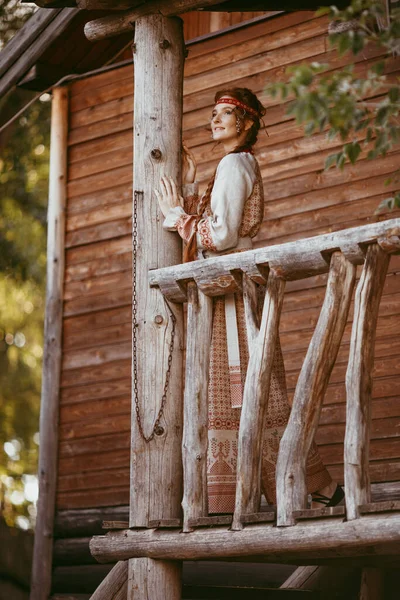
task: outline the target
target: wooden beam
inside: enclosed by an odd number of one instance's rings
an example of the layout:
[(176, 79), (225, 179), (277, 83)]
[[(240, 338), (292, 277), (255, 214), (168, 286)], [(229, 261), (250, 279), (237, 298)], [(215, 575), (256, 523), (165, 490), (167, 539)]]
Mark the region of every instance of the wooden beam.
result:
[(307, 590), (313, 590), (318, 591), (318, 597), (328, 600), (333, 600), (333, 598), (350, 597), (356, 594), (359, 589), (360, 583), (360, 569), (352, 565), (343, 567), (317, 566), (305, 566), (299, 567), (281, 584), (280, 589)]
[[(146, 527), (151, 520), (181, 518), (182, 480), (183, 352), (183, 306), (173, 305), (167, 306), (161, 293), (147, 285), (149, 269), (179, 263), (182, 259), (180, 238), (162, 230), (162, 219), (153, 188), (159, 188), (161, 174), (168, 174), (180, 183), (181, 176), (181, 136), (184, 51), (183, 24), (179, 18), (168, 18), (158, 14), (139, 18), (136, 24), (135, 33), (134, 123), (134, 192), (137, 203), (137, 217), (134, 221), (133, 231), (137, 230), (137, 246), (135, 289), (132, 306), (137, 309), (136, 320), (137, 391), (133, 369), (130, 522), (130, 527)], [(180, 566), (169, 562), (149, 563), (148, 559), (130, 560), (128, 598), (160, 600), (165, 598), (178, 599), (181, 591)], [(165, 394), (165, 402), (158, 428), (153, 429)], [(168, 369), (170, 369), (168, 389), (164, 388)], [(154, 432), (152, 440), (146, 442), (141, 432), (148, 437)], [(174, 329), (173, 351), (169, 348)]]
[(131, 9), (143, 3), (143, 0), (76, 0), (77, 5), (80, 9), (89, 10), (96, 10), (119, 11)]
[(237, 478), (235, 508), (232, 525), (234, 531), (242, 529), (242, 515), (259, 512), (261, 496), (261, 463), (263, 436), (273, 362), (274, 358), (280, 318), (284, 295), (285, 281), (276, 276), (275, 272), (271, 271), (268, 278), (261, 323), (259, 332), (254, 342), (250, 355), (243, 395), (243, 402), (240, 422), (238, 444)]
[[(273, 246), (269, 246), (234, 254), (207, 259), (207, 271), (205, 275), (203, 265), (194, 262), (149, 272), (149, 285), (158, 286), (161, 280), (163, 294), (172, 301), (182, 302), (185, 297), (182, 291), (185, 281), (194, 279), (207, 295), (222, 295), (228, 292), (224, 286), (227, 278), (232, 278), (232, 272), (242, 271), (248, 274), (251, 279), (257, 280), (257, 271), (260, 276), (259, 268), (271, 267), (285, 280), (294, 280), (329, 272), (330, 255), (339, 248), (350, 262), (362, 265), (365, 259), (365, 246), (375, 243), (380, 238), (397, 238), (400, 234), (400, 218), (367, 225)], [(387, 252), (395, 252), (397, 247), (393, 244), (388, 246)]]
[(44, 10), (39, 9), (31, 16), (25, 24), (6, 45), (1, 51), (2, 58), (0, 68), (0, 78), (13, 64), (42, 33), (60, 12), (60, 9)]
[(53, 89), (51, 125), (49, 186), (47, 253), (47, 273), (43, 368), (40, 419), (40, 441), (38, 475), (39, 483), (39, 497), (34, 546), (30, 600), (47, 600), (50, 593), (51, 581), (53, 534), (57, 472), (59, 393), (62, 339), (62, 320), (64, 264), (65, 214), (67, 170), (68, 98), (68, 89), (63, 87)]
[(359, 518), (359, 506), (370, 502), (369, 451), (369, 439), (371, 415), (372, 375), (374, 359), (374, 349), (379, 306), (390, 258), (388, 254), (377, 244), (372, 244), (368, 249), (363, 271), (356, 290), (354, 314), (350, 346), (349, 360), (346, 375), (346, 428), (344, 448), (344, 472), (346, 496), (347, 520)]
[(305, 508), (307, 503), (306, 470), (307, 457), (318, 426), (324, 396), (340, 345), (347, 319), (356, 275), (356, 268), (341, 252), (335, 252), (332, 256), (324, 303), (298, 379), (289, 420), (280, 444), (276, 472), (277, 502), (277, 526), (295, 525), (293, 511)]
[(384, 571), (381, 569), (371, 567), (363, 568), (361, 579), (360, 591), (359, 600), (381, 600), (385, 597), (384, 594)]
[(90, 546), (91, 552), (100, 563), (143, 556), (161, 560), (208, 560), (252, 557), (256, 562), (260, 557), (267, 562), (281, 563), (299, 561), (303, 562), (352, 557), (369, 557), (372, 552), (377, 560), (381, 556), (395, 556), (400, 551), (400, 512), (388, 514), (367, 515), (353, 521), (323, 520), (313, 522), (299, 523), (294, 527), (278, 528), (271, 525), (252, 525), (234, 533), (226, 527), (219, 527), (208, 529), (197, 529), (190, 533), (184, 534), (179, 530), (170, 530), (134, 529), (109, 533), (105, 536), (98, 536), (91, 539)]
[(132, 10), (125, 11), (116, 15), (109, 15), (86, 23), (84, 30), (87, 39), (94, 42), (100, 40), (116, 36), (132, 31), (133, 24), (138, 18), (157, 13), (166, 16), (171, 16), (175, 15), (220, 3), (220, 0), (151, 0), (145, 3)]
[(188, 283), (187, 334), (186, 365), (184, 402), (184, 421), (182, 451), (184, 482), (184, 489), (182, 505), (184, 516), (183, 531), (190, 531), (189, 520), (208, 516), (207, 486), (208, 404), (209, 363), (212, 327), (212, 313), (213, 301), (198, 290), (194, 283)]
[(106, 577), (97, 588), (90, 598), (90, 600), (118, 600), (123, 597), (126, 598), (128, 571), (128, 565), (127, 561), (119, 561), (112, 569)]
[[(44, 52), (61, 34), (68, 26), (78, 13), (78, 9), (70, 8), (65, 8), (60, 11), (56, 10), (56, 14), (51, 11), (53, 17), (48, 23), (44, 16), (38, 31), (38, 35), (35, 37), (35, 30), (30, 28), (29, 23), (35, 16), (31, 17), (25, 26), (17, 33), (15, 37), (10, 43), (14, 42), (12, 50), (8, 56), (9, 67), (3, 74), (0, 81), (0, 98), (5, 93), (22, 78), (27, 71), (37, 62)], [(25, 48), (23, 52), (20, 52), (19, 43), (20, 41)], [(38, 22), (34, 20), (33, 26)]]

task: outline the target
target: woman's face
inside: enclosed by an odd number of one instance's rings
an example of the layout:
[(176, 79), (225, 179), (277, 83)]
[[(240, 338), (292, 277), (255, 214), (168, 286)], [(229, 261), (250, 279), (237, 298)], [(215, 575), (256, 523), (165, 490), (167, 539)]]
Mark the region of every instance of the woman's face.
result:
[(215, 106), (212, 112), (211, 122), (212, 136), (215, 141), (221, 142), (225, 145), (234, 142), (236, 145), (238, 138), (238, 134), (236, 128), (236, 116), (234, 108), (231, 104), (220, 103)]

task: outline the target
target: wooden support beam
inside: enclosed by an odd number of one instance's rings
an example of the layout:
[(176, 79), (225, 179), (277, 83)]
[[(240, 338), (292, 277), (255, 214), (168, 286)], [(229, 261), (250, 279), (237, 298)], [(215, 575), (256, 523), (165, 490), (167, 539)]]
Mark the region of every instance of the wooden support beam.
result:
[(132, 30), (132, 25), (141, 17), (153, 14), (159, 14), (165, 16), (171, 16), (221, 3), (220, 0), (152, 0), (142, 4), (133, 10), (128, 10), (115, 15), (110, 15), (91, 21), (86, 24), (84, 29), (87, 39), (94, 42), (126, 33)]
[[(78, 9), (72, 8), (65, 8), (61, 10), (52, 10), (48, 12), (52, 18), (47, 21), (45, 13), (48, 11), (38, 11), (31, 17), (27, 23), (15, 36), (10, 43), (10, 48), (6, 47), (2, 52), (2, 65), (4, 60), (5, 64), (9, 65), (2, 75), (0, 81), (0, 98), (14, 85), (21, 79), (24, 75), (40, 58), (48, 47), (64, 32), (71, 22), (78, 14)], [(21, 44), (25, 51), (21, 51), (19, 44)]]
[(137, 6), (141, 4), (144, 0), (76, 0), (76, 4), (80, 9), (89, 10), (97, 10), (118, 11), (122, 11), (132, 9)]
[(361, 580), (359, 600), (382, 600), (384, 597), (384, 572), (382, 569), (370, 567), (367, 567), (362, 570)]
[(372, 375), (374, 359), (374, 351), (377, 321), (380, 301), (389, 263), (390, 257), (378, 244), (372, 244), (368, 249), (363, 271), (356, 290), (354, 314), (350, 346), (349, 360), (346, 375), (346, 393), (347, 397), (346, 420), (346, 428), (344, 448), (344, 472), (346, 496), (347, 520), (359, 518), (359, 506), (370, 502), (369, 451), (369, 439), (371, 415)]
[(318, 597), (327, 600), (333, 600), (339, 598), (352, 598), (356, 596), (360, 586), (360, 568), (352, 566), (343, 567), (315, 566), (305, 566), (299, 567), (281, 584), (280, 589), (305, 590), (314, 590), (318, 592)]
[(366, 515), (353, 521), (321, 520), (314, 522), (298, 523), (295, 527), (277, 528), (272, 525), (256, 524), (247, 527), (241, 531), (233, 532), (226, 527), (219, 527), (208, 529), (197, 529), (190, 533), (185, 534), (178, 530), (161, 530), (141, 529), (110, 532), (106, 535), (92, 538), (90, 544), (91, 552), (99, 562), (107, 562), (143, 556), (160, 560), (206, 560), (240, 558), (249, 557), (256, 562), (261, 561), (281, 563), (300, 561), (304, 563), (338, 558), (345, 559), (349, 557), (368, 558), (373, 552), (374, 558), (378, 560), (380, 556), (393, 557), (400, 552), (400, 512), (388, 514)]
[(127, 583), (128, 575), (128, 565), (127, 561), (119, 561), (112, 569), (106, 577), (91, 596), (89, 600), (126, 600)]
[(39, 483), (39, 499), (35, 534), (30, 600), (47, 600), (50, 594), (51, 582), (53, 537), (57, 472), (58, 436), (59, 390), (61, 363), (63, 287), (64, 273), (65, 206), (66, 198), (68, 112), (68, 90), (65, 86), (53, 89), (51, 125), (48, 218), (47, 250), (47, 272), (43, 367), (40, 418), (40, 443), (38, 473)]
[(184, 422), (182, 451), (184, 482), (184, 491), (182, 505), (184, 516), (184, 531), (190, 531), (189, 520), (208, 516), (207, 487), (208, 400), (209, 363), (212, 327), (212, 311), (213, 301), (199, 290), (194, 282), (188, 284), (187, 343), (184, 406)]
[(305, 508), (307, 500), (306, 475), (306, 467), (307, 457), (318, 426), (319, 418), (325, 393), (340, 345), (347, 319), (356, 275), (356, 267), (340, 252), (335, 252), (332, 256), (324, 303), (298, 379), (289, 420), (280, 444), (276, 473), (277, 505), (277, 526), (295, 525), (293, 511)]
[(246, 380), (243, 395), (243, 401), (239, 431), (236, 493), (235, 508), (232, 526), (232, 531), (243, 529), (242, 520), (242, 515), (259, 512), (261, 495), (261, 461), (264, 426), (269, 394), (270, 382), (278, 332), (280, 316), (284, 297), (285, 281), (276, 276), (275, 272), (271, 271), (268, 279), (260, 330), (253, 344), (248, 366)]
[(202, 261), (178, 265), (157, 271), (149, 271), (149, 284), (157, 287), (162, 280), (162, 293), (172, 301), (183, 302), (185, 297), (182, 290), (185, 281), (193, 279), (201, 283), (202, 289), (206, 295), (222, 295), (229, 292), (225, 289), (226, 278), (232, 277), (232, 272), (236, 273), (242, 271), (248, 274), (251, 279), (262, 283), (262, 272), (267, 267), (273, 268), (281, 278), (288, 280), (296, 280), (328, 272), (331, 253), (339, 249), (352, 264), (363, 264), (365, 257), (365, 247), (378, 241), (390, 253), (396, 251), (396, 244), (392, 241), (400, 236), (400, 218), (367, 225), (274, 246), (269, 246), (234, 254), (207, 259), (207, 272), (205, 276)]
[[(152, 15), (137, 20), (135, 32), (134, 125), (134, 186), (137, 209), (133, 230), (137, 232), (136, 276), (133, 305), (136, 313), (137, 394), (135, 388), (135, 369), (133, 369), (130, 527), (146, 527), (150, 521), (181, 517), (182, 479), (182, 432), (183, 396), (182, 390), (183, 370), (183, 310), (178, 304), (167, 307), (161, 292), (148, 286), (148, 270), (181, 262), (181, 243), (178, 237), (162, 230), (162, 218), (154, 192), (159, 186), (161, 174), (167, 174), (180, 182), (181, 156), (182, 91), (184, 54), (183, 28), (181, 19)], [(167, 562), (150, 563), (145, 559), (130, 561), (128, 598), (138, 600), (180, 599), (180, 565)], [(164, 394), (166, 399), (158, 428), (154, 428)], [(153, 440), (145, 442), (140, 428), (148, 438), (154, 432)], [(168, 368), (170, 373), (168, 387), (165, 392), (165, 383)], [(172, 353), (170, 348), (173, 328), (175, 332)]]

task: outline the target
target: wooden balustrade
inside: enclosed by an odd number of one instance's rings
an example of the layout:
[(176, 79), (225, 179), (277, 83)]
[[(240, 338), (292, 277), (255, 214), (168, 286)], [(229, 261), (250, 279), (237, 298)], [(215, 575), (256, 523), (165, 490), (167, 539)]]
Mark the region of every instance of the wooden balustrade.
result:
[(286, 281), (276, 276), (275, 272), (271, 271), (268, 278), (260, 329), (253, 342), (251, 349), (244, 390), (238, 444), (237, 479), (235, 510), (231, 529), (238, 530), (242, 529), (242, 515), (256, 513), (259, 509), (261, 497), (261, 461), (263, 434), (269, 391), (280, 317)]
[(306, 478), (306, 460), (317, 429), (324, 396), (340, 345), (348, 315), (357, 268), (340, 252), (335, 252), (332, 256), (324, 303), (297, 382), (289, 421), (281, 441), (276, 471), (277, 489), (277, 526), (286, 526), (295, 524), (293, 511), (306, 508), (307, 499)]
[[(293, 526), (296, 521), (294, 512), (306, 508), (307, 494), (305, 478), (306, 460), (317, 429), (324, 396), (340, 345), (348, 315), (356, 276), (356, 264), (365, 264), (357, 289), (347, 377), (347, 419), (345, 449), (345, 473), (347, 517), (353, 520), (359, 516), (359, 506), (369, 501), (368, 453), (371, 387), (375, 332), (380, 299), (391, 254), (400, 248), (400, 218), (289, 243), (151, 271), (149, 275), (150, 286), (157, 286), (170, 301), (188, 303), (187, 351), (183, 446), (184, 482), (183, 507), (185, 532), (191, 531), (193, 522), (201, 522), (207, 515), (206, 455), (207, 451), (207, 398), (209, 351), (212, 325), (212, 297), (241, 290), (243, 294), (250, 357), (244, 391), (238, 443), (236, 502), (232, 523), (232, 530), (241, 530), (245, 522), (257, 521), (261, 495), (260, 482), (262, 440), (272, 367), (286, 280), (300, 279), (320, 273), (329, 272), (324, 302), (296, 387), (290, 419), (281, 442), (277, 466), (277, 526)], [(267, 285), (261, 319), (258, 311), (257, 284)]]
[[(369, 505), (368, 451), (372, 372), (376, 326), (379, 304), (391, 254), (400, 249), (400, 218), (296, 242), (150, 271), (150, 285), (159, 287), (169, 300), (188, 303), (186, 378), (184, 401), (183, 462), (184, 469), (183, 532), (193, 532), (183, 536), (179, 532), (180, 523), (148, 523), (149, 530), (127, 530), (93, 538), (91, 552), (99, 561), (143, 557), (167, 560), (261, 556), (273, 561), (317, 557), (322, 547), (327, 558), (338, 557), (336, 549), (340, 546), (340, 556), (369, 555), (372, 549), (385, 556), (398, 552), (400, 537), (398, 530), (400, 502)], [(236, 503), (231, 527), (237, 534), (225, 531), (232, 521), (229, 517), (207, 518), (206, 456), (207, 452), (207, 398), (209, 355), (212, 326), (212, 297), (241, 289), (243, 294), (250, 355), (244, 392), (239, 434)], [(277, 468), (277, 528), (261, 524), (275, 519), (269, 512), (265, 518), (259, 513), (261, 448), (272, 366), (286, 279), (299, 279), (329, 271), (324, 303), (297, 383), (290, 419), (281, 443)], [(356, 265), (363, 263), (364, 267), (357, 287), (347, 377), (347, 416), (345, 446), (345, 476), (347, 520), (343, 522), (344, 508), (304, 511), (306, 498), (305, 475), (306, 459), (317, 428), (323, 399), (336, 358), (347, 319), (355, 281)], [(300, 519), (314, 519), (319, 513), (336, 519), (329, 534), (332, 546), (326, 545), (327, 526), (316, 521), (305, 526)], [(258, 312), (257, 284), (267, 285), (261, 318)], [(201, 529), (193, 531), (196, 525), (214, 524), (220, 525), (210, 533)], [(246, 523), (253, 523), (251, 528), (243, 528)]]
[(189, 283), (188, 288), (187, 343), (184, 401), (184, 419), (182, 453), (183, 463), (184, 491), (182, 504), (184, 515), (184, 532), (190, 531), (189, 519), (207, 516), (208, 512), (207, 495), (207, 455), (208, 435), (207, 431), (208, 407), (209, 355), (210, 350), (212, 323), (212, 299), (206, 296), (198, 289), (194, 283)]
[(346, 497), (347, 519), (351, 520), (359, 517), (359, 507), (370, 502), (369, 451), (369, 445), (371, 410), (372, 374), (374, 356), (374, 347), (379, 305), (389, 263), (390, 257), (384, 249), (385, 245), (371, 244), (368, 249), (361, 277), (356, 290), (354, 315), (350, 346), (350, 351), (346, 379), (346, 394), (347, 398), (346, 425), (344, 452), (344, 466)]

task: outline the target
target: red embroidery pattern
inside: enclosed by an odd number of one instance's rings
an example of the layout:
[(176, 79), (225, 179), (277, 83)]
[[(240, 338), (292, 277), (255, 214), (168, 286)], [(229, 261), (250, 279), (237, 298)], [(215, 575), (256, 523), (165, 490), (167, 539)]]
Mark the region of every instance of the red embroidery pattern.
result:
[(257, 177), (253, 187), (252, 192), (247, 200), (246, 200), (243, 211), (243, 215), (241, 225), (239, 229), (239, 236), (244, 237), (248, 236), (252, 238), (257, 234), (263, 221), (264, 209), (264, 195), (262, 177), (257, 163), (256, 168), (256, 173)]
[(201, 239), (201, 243), (203, 247), (216, 252), (217, 250), (212, 238), (210, 229), (210, 225), (208, 219), (202, 219), (198, 225), (198, 232)]
[[(213, 325), (210, 362), (209, 399), (209, 422), (208, 427), (209, 445), (207, 467), (209, 513), (230, 512), (234, 511), (237, 456), (237, 440), (240, 417), (240, 409), (232, 408), (227, 345), (226, 336), (225, 303), (223, 298), (214, 298)], [(278, 450), (290, 413), (290, 407), (288, 402), (284, 366), (281, 348), (278, 340), (271, 377), (271, 382), (262, 452), (262, 489), (269, 503), (275, 503), (275, 473)], [(307, 487), (310, 492), (322, 488), (331, 482), (329, 474), (322, 462), (315, 443), (313, 444), (308, 457), (307, 466)], [(236, 300), (240, 357), (242, 368), (242, 377), (245, 378), (248, 360), (248, 351), (243, 297), (237, 293)]]

